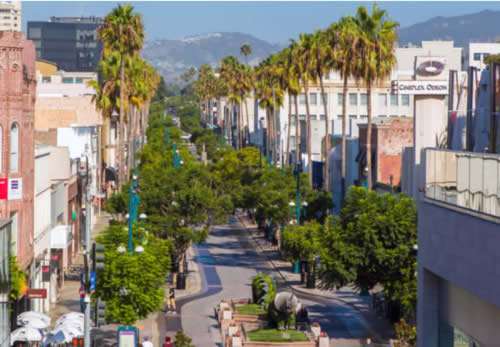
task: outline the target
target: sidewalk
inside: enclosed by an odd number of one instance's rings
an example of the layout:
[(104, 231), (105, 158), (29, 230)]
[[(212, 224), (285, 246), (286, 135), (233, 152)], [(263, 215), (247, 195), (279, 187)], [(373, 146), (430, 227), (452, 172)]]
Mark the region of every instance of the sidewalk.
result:
[(371, 296), (362, 296), (351, 287), (345, 287), (335, 290), (309, 289), (305, 288), (305, 285), (300, 284), (300, 274), (293, 273), (292, 265), (288, 262), (281, 259), (277, 246), (273, 246), (271, 242), (267, 240), (254, 222), (247, 217), (240, 215), (240, 220), (248, 231), (258, 251), (264, 254), (269, 260), (290, 288), (296, 291), (311, 295), (311, 294), (322, 298), (339, 301), (351, 306), (360, 312), (367, 325), (367, 329), (375, 343), (386, 343), (390, 338), (394, 338), (394, 330), (389, 321), (382, 317), (375, 314), (371, 308)]

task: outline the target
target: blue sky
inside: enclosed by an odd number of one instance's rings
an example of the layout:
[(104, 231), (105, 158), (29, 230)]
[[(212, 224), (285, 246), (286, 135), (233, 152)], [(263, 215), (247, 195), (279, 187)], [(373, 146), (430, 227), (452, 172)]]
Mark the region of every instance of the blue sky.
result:
[[(285, 42), (289, 39), (297, 37), (299, 32), (311, 32), (317, 28), (325, 27), (345, 15), (353, 14), (360, 3), (371, 8), (372, 1), (358, 2), (190, 2), (156, 2), (130, 1), (144, 17), (147, 39), (176, 38), (211, 32), (244, 32), (274, 43)], [(403, 27), (437, 16), (453, 16), (477, 12), (488, 9), (500, 11), (500, 2), (379, 2), (379, 5), (387, 10), (392, 18), (400, 22)], [(23, 2), (23, 27), (30, 20), (46, 20), (51, 16), (104, 16), (117, 2), (100, 1), (96, 2), (68, 1), (39, 1), (31, 2)]]

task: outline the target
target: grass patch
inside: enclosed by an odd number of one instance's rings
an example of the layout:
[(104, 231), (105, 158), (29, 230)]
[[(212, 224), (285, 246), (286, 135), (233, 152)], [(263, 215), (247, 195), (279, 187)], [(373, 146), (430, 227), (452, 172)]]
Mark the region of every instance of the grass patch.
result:
[(294, 330), (282, 330), (282, 331), (275, 329), (264, 329), (258, 330), (251, 331), (247, 333), (248, 339), (251, 341), (279, 342), (299, 342), (308, 341), (308, 340), (304, 333), (300, 331)]
[(236, 308), (236, 312), (240, 314), (251, 315), (266, 315), (267, 313), (260, 305), (256, 304), (248, 304), (244, 305), (237, 305)]

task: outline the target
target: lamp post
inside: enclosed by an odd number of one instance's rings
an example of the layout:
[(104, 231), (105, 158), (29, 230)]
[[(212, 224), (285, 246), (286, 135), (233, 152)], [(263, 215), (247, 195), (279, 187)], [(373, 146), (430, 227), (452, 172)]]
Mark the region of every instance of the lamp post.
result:
[(165, 131), (166, 144), (168, 145), (169, 143), (169, 128), (166, 128)]
[[(305, 218), (306, 213), (305, 208), (308, 205), (306, 201), (300, 202), (300, 173), (298, 165), (295, 170), (296, 180), (297, 178), (296, 191), (296, 202), (295, 204), (292, 200), (289, 204), (289, 205), (291, 209), (292, 218), (295, 213), (297, 221), (297, 225), (300, 225), (300, 217), (302, 213)], [(299, 273), (299, 262), (295, 262), (294, 267), (294, 273)]]
[(174, 159), (174, 166), (175, 168), (179, 167), (180, 164), (183, 164), (177, 150), (176, 143), (173, 143)]

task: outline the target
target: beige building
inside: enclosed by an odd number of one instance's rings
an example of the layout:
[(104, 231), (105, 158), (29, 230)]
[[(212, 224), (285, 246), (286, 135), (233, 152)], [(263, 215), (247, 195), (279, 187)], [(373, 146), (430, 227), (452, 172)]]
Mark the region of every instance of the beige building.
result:
[(0, 1), (0, 31), (21, 31), (21, 0), (14, 0), (12, 1)]

